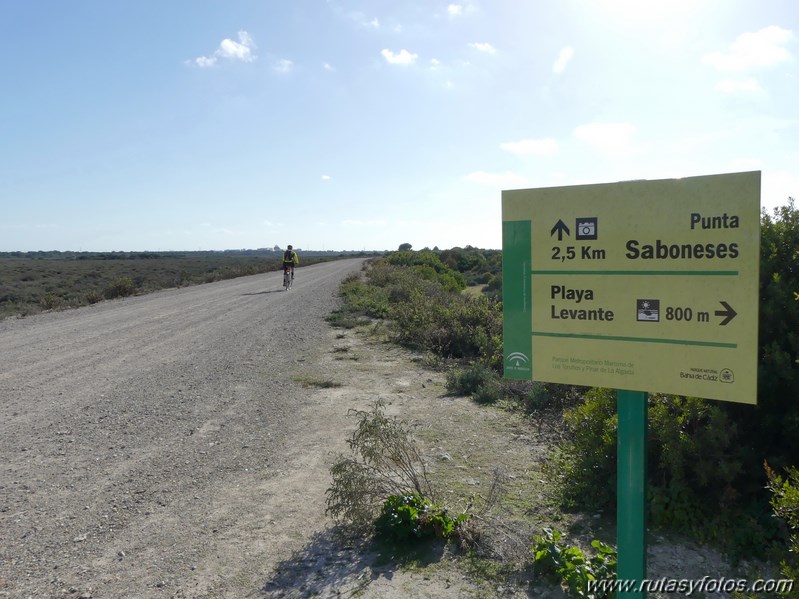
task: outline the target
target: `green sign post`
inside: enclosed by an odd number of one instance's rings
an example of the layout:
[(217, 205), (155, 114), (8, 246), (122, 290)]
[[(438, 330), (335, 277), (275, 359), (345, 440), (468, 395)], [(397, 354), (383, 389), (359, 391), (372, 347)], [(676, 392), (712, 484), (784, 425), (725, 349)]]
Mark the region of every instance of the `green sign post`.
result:
[[(617, 510), (617, 548), (618, 552), (617, 577), (622, 580), (643, 580), (646, 576), (646, 474), (647, 412), (648, 398), (646, 393), (618, 390), (617, 395), (618, 429)], [(641, 597), (640, 593), (619, 591), (617, 597)]]
[(619, 449), (618, 509), (619, 579), (638, 580), (645, 578), (646, 392), (657, 392), (755, 404), (757, 388), (757, 335), (760, 211), (760, 172), (750, 172), (677, 179), (506, 191), (502, 193), (503, 237), (504, 377), (618, 389)]

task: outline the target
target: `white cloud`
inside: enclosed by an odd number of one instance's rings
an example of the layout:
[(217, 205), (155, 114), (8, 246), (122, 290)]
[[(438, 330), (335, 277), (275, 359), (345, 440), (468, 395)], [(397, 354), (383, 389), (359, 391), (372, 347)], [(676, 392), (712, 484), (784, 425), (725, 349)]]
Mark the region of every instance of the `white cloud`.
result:
[(287, 73), (291, 71), (293, 67), (293, 61), (286, 59), (276, 59), (273, 64), (273, 70), (279, 73)]
[(368, 28), (379, 29), (380, 28), (380, 24), (378, 18), (374, 18), (373, 20), (365, 24), (365, 26), (370, 27)]
[(400, 50), (400, 52), (396, 54), (388, 49), (383, 49), (381, 53), (382, 55), (389, 64), (395, 64), (406, 65), (414, 63), (418, 57), (417, 54), (409, 52), (405, 49)]
[(489, 43), (485, 42), (477, 42), (473, 43), (470, 43), (469, 46), (481, 52), (489, 54), (495, 54), (497, 50), (494, 46)]
[(512, 187), (523, 186), (527, 184), (527, 178), (508, 171), (501, 173), (493, 173), (482, 171), (477, 171), (466, 175), (465, 180), (475, 183), (489, 185), (507, 187)]
[(251, 36), (245, 31), (241, 31), (237, 33), (239, 41), (237, 42), (227, 38), (221, 41), (216, 51), (210, 56), (201, 56), (192, 61), (195, 65), (201, 68), (206, 68), (214, 66), (218, 63), (218, 59), (222, 58), (233, 61), (251, 62), (257, 57), (251, 52), (256, 46)]
[(575, 128), (574, 133), (575, 137), (599, 150), (603, 153), (612, 154), (617, 154), (627, 152), (631, 150), (633, 146), (633, 142), (632, 138), (635, 130), (632, 124), (628, 123), (601, 123), (597, 122), (579, 126)]
[(707, 54), (703, 57), (703, 62), (720, 70), (745, 70), (751, 68), (766, 67), (791, 60), (793, 56), (784, 46), (793, 41), (795, 36), (792, 31), (776, 26), (770, 26), (755, 32), (749, 32), (739, 35), (726, 52), (715, 52)]
[(201, 56), (195, 59), (195, 64), (201, 68), (208, 68), (214, 66), (217, 62), (217, 58), (214, 56), (209, 57)]
[(477, 12), (477, 8), (470, 0), (466, 0), (466, 2), (454, 2), (447, 5), (447, 14), (450, 19), (455, 19), (462, 18)]
[(321, 174), (321, 179), (325, 181), (329, 181), (332, 180), (332, 177), (328, 175), (324, 174), (322, 176)]
[(464, 9), (462, 5), (453, 3), (448, 5), (447, 10), (448, 14), (452, 17), (462, 16), (464, 13)]
[(330, 63), (324, 62), (322, 65), (323, 69), (326, 71), (330, 72), (334, 72), (336, 69)]
[(221, 42), (217, 52), (221, 57), (233, 60), (238, 60), (246, 62), (250, 62), (253, 60), (252, 49), (254, 46), (252, 39), (246, 31), (238, 32), (239, 42), (234, 41), (230, 39), (225, 39)]
[(721, 93), (730, 94), (736, 94), (741, 93), (753, 95), (761, 95), (765, 93), (764, 89), (760, 85), (756, 79), (752, 78), (745, 78), (747, 79), (733, 80), (732, 79), (719, 81), (714, 88)]
[(529, 155), (548, 156), (557, 153), (558, 149), (558, 142), (552, 138), (545, 138), (541, 139), (531, 139), (502, 143), (499, 147), (503, 150), (518, 155)]
[(560, 52), (552, 68), (553, 73), (558, 74), (563, 73), (574, 55), (574, 49), (570, 46), (565, 46)]

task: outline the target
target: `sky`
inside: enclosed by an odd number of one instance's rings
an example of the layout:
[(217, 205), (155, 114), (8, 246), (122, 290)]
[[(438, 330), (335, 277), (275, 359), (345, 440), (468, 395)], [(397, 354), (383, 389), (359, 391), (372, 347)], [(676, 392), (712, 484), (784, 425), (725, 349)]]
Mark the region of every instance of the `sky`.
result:
[(794, 0), (365, 0), (69, 0), (0, 0), (0, 251), (142, 251), (250, 249), (287, 245), (314, 250), (390, 250), (409, 242), (414, 249), (463, 246), (501, 249), (501, 190), (657, 179), (762, 170), (761, 206), (770, 212), (799, 194), (799, 3)]

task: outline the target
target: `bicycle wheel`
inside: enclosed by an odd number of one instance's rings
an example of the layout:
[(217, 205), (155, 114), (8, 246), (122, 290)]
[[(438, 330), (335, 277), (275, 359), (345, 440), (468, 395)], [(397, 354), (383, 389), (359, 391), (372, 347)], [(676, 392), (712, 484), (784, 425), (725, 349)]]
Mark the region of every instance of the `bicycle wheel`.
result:
[(283, 285), (286, 291), (290, 290), (291, 284), (291, 277), (289, 272), (285, 270), (283, 280)]

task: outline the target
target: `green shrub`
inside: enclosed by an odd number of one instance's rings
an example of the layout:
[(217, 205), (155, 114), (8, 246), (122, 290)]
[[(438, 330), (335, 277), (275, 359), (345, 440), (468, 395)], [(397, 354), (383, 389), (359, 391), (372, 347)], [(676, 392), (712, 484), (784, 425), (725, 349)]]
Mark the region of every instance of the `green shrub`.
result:
[(408, 493), (400, 495), (391, 495), (384, 503), (380, 515), (375, 521), (375, 526), (377, 534), (386, 540), (396, 543), (406, 543), (417, 540), (438, 538), (447, 539), (455, 532), (456, 528), (468, 519), (468, 515), (462, 513), (454, 518), (450, 516), (446, 509), (436, 505), (416, 493)]
[(53, 293), (48, 292), (44, 294), (40, 300), (40, 303), (43, 309), (47, 310), (51, 310), (56, 309), (62, 306), (64, 302), (63, 298)]
[(733, 484), (741, 469), (736, 428), (718, 403), (696, 398), (687, 398), (664, 395), (652, 395), (649, 404), (650, 435), (649, 440), (651, 460), (650, 470), (651, 514), (653, 523), (684, 531), (703, 528), (719, 510), (735, 507), (736, 498)]
[(477, 403), (491, 404), (504, 400), (516, 405), (527, 413), (533, 413), (547, 408), (552, 400), (545, 384), (527, 381), (503, 380), (498, 373), (481, 362), (470, 362), (466, 367), (450, 371), (447, 375), (446, 386), (448, 392), (456, 395), (471, 396)]
[(423, 250), (418, 252), (408, 251), (394, 252), (385, 257), (386, 264), (397, 266), (408, 267), (414, 272), (414, 276), (428, 280), (438, 282), (446, 289), (450, 291), (462, 291), (466, 286), (466, 278), (459, 272), (452, 269), (443, 263), (435, 252), (428, 250)]
[(407, 300), (392, 305), (389, 315), (396, 327), (396, 341), (409, 347), (428, 350), (448, 358), (471, 358), (480, 359), (499, 371), (502, 361), (502, 325), (501, 310), (495, 302), (484, 297), (472, 297), (461, 295), (440, 296), (422, 293), (417, 287), (409, 292)]
[[(799, 580), (799, 470), (795, 467), (787, 467), (785, 476), (776, 473), (765, 462), (765, 468), (768, 481), (768, 487), (772, 495), (771, 504), (774, 514), (783, 521), (789, 532), (790, 536), (787, 554), (781, 563), (781, 574), (787, 578), (795, 581)], [(799, 597), (799, 587), (791, 594), (785, 594), (792, 597)]]
[(486, 381), (483, 385), (479, 386), (472, 395), (472, 397), (478, 404), (494, 404), (504, 398), (503, 390), (503, 386), (500, 380), (496, 377)]
[(502, 383), (502, 392), (504, 399), (511, 401), (519, 405), (523, 410), (529, 414), (535, 413), (550, 408), (552, 403), (552, 397), (546, 385), (538, 382), (514, 380), (504, 380)]
[[(751, 499), (743, 496), (736, 486), (742, 472), (741, 441), (735, 426), (718, 403), (700, 399), (652, 394), (649, 403), (648, 460), (648, 503), (650, 524), (688, 533), (700, 541), (714, 541), (734, 558), (745, 555), (763, 555), (778, 537), (775, 527)], [(545, 469), (554, 482), (563, 507), (590, 510), (613, 510), (616, 499), (617, 464), (617, 435), (616, 392), (609, 389), (592, 389), (586, 393), (584, 402), (564, 412), (565, 442), (555, 448)]]
[(482, 363), (477, 362), (470, 365), (463, 369), (452, 371), (447, 374), (446, 387), (449, 392), (457, 395), (470, 396), (489, 381), (497, 377), (496, 373)]
[(118, 277), (111, 282), (105, 289), (103, 293), (107, 299), (111, 299), (130, 296), (134, 293), (135, 289), (133, 280), (129, 277)]
[(381, 503), (391, 496), (417, 495), (426, 500), (434, 501), (434, 492), (428, 478), (424, 462), (413, 440), (407, 423), (395, 417), (386, 417), (383, 404), (377, 401), (370, 411), (355, 411), (358, 421), (356, 429), (347, 442), (350, 449), (350, 456), (340, 455), (330, 470), (333, 482), (326, 492), (327, 500), (326, 512), (359, 528), (365, 527), (372, 523)]
[(545, 527), (543, 535), (536, 535), (531, 549), (536, 570), (547, 576), (554, 581), (565, 585), (570, 595), (582, 598), (589, 598), (611, 597), (615, 595), (592, 587), (591, 583), (601, 580), (616, 579), (617, 553), (616, 549), (597, 540), (591, 542), (596, 554), (590, 557), (585, 554), (576, 546), (568, 547), (562, 542), (564, 534)]
[(351, 277), (345, 280), (340, 287), (340, 292), (346, 303), (348, 311), (360, 313), (373, 318), (384, 318), (389, 311), (388, 296), (386, 289), (367, 284), (356, 275), (356, 279)]
[(756, 494), (767, 508), (767, 498), (763, 492), (762, 463), (765, 458), (772, 467), (779, 469), (795, 465), (799, 450), (799, 376), (799, 308), (799, 292), (799, 212), (793, 199), (789, 199), (788, 204), (775, 210), (773, 216), (763, 213), (761, 220), (760, 293), (759, 324), (758, 403), (756, 407), (745, 405), (728, 404), (723, 407), (736, 425), (743, 442), (748, 448), (744, 471), (753, 484), (746, 494)]
[(85, 299), (88, 304), (95, 304), (101, 302), (104, 298), (103, 294), (95, 290), (91, 290), (85, 294)]
[(593, 510), (610, 508), (615, 505), (616, 495), (617, 433), (616, 396), (614, 390), (594, 387), (585, 394), (584, 402), (564, 412), (563, 420), (567, 440), (554, 450), (545, 468), (551, 479), (557, 483), (557, 488), (563, 507)]

